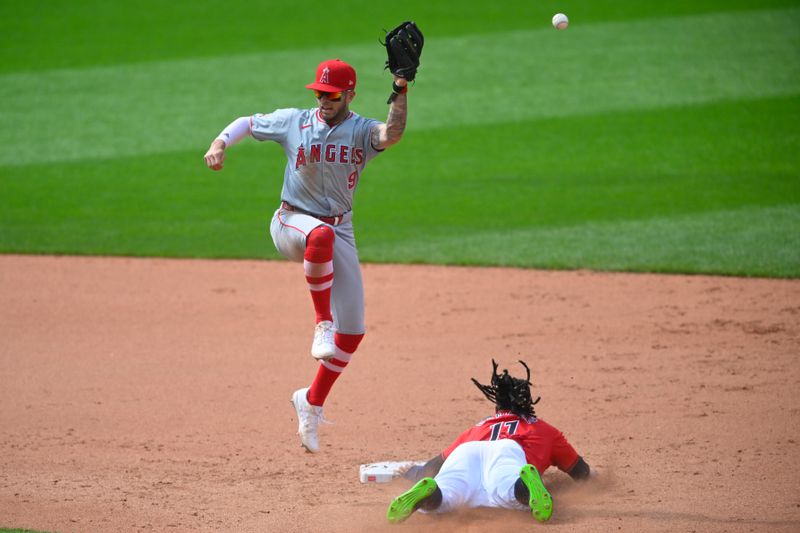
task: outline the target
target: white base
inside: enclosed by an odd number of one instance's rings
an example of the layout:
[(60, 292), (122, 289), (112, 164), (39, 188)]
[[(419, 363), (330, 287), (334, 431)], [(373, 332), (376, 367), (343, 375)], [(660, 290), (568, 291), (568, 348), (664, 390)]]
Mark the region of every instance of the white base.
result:
[(360, 479), (361, 483), (387, 483), (401, 476), (400, 472), (413, 465), (423, 465), (426, 461), (383, 461), (374, 463), (360, 465), (359, 470)]

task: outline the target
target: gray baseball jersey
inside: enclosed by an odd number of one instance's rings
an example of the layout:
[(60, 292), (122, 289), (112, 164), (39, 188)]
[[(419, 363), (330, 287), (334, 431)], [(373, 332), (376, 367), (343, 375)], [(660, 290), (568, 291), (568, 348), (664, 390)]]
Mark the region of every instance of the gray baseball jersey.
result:
[[(284, 177), (281, 199), (302, 210), (323, 217), (344, 215), (333, 228), (335, 233), (333, 264), (334, 276), (331, 294), (331, 306), (335, 329), (341, 333), (360, 334), (365, 333), (364, 291), (352, 220), (353, 196), (366, 163), (381, 152), (371, 147), (370, 132), (380, 121), (361, 117), (353, 112), (342, 122), (331, 128), (319, 115), (315, 109), (281, 109), (269, 114), (255, 114), (250, 119), (251, 134), (255, 139), (276, 141), (283, 147), (288, 159)], [(279, 207), (274, 213), (270, 226), (270, 232), (277, 250), (289, 260), (302, 262), (308, 234), (315, 228), (325, 223), (313, 216)]]
[(370, 132), (380, 121), (362, 117), (352, 111), (344, 121), (331, 128), (320, 116), (317, 108), (309, 109), (280, 109), (268, 114), (256, 114), (251, 117), (250, 127), (252, 136), (258, 140), (270, 140), (278, 142), (283, 148), (288, 159), (285, 171), (281, 199), (305, 211), (324, 216), (336, 216), (352, 211), (353, 196), (361, 174), (367, 162), (381, 152), (371, 146)]

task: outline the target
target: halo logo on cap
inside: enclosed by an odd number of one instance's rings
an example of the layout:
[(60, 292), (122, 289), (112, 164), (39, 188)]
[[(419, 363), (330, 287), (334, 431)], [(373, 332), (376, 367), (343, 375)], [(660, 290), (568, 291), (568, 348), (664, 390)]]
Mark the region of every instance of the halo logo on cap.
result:
[(316, 82), (306, 85), (308, 89), (330, 92), (335, 92), (355, 89), (356, 83), (356, 74), (353, 67), (340, 59), (322, 61), (317, 67), (316, 76)]
[(322, 72), (322, 74), (319, 79), (319, 83), (328, 84), (329, 82), (329, 77), (330, 69), (327, 67), (325, 67)]

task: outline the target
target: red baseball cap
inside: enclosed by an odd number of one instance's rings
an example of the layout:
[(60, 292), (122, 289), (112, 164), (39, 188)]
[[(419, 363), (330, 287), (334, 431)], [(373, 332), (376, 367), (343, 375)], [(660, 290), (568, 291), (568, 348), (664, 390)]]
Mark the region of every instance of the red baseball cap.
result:
[(317, 68), (315, 82), (307, 85), (306, 88), (326, 92), (334, 92), (350, 90), (354, 89), (356, 84), (356, 74), (353, 67), (339, 59), (322, 61)]

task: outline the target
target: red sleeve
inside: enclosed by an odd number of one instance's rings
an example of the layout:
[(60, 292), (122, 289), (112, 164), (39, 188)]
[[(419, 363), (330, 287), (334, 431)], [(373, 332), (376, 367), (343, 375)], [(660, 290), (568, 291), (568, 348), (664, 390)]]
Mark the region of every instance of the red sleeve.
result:
[(446, 459), (455, 449), (458, 446), (463, 443), (471, 440), (470, 435), (472, 428), (468, 429), (470, 430), (465, 431), (454, 440), (442, 453), (442, 457)]
[(552, 448), (552, 452), (551, 463), (564, 472), (568, 472), (574, 467), (578, 460), (578, 454), (560, 431), (554, 440)]

